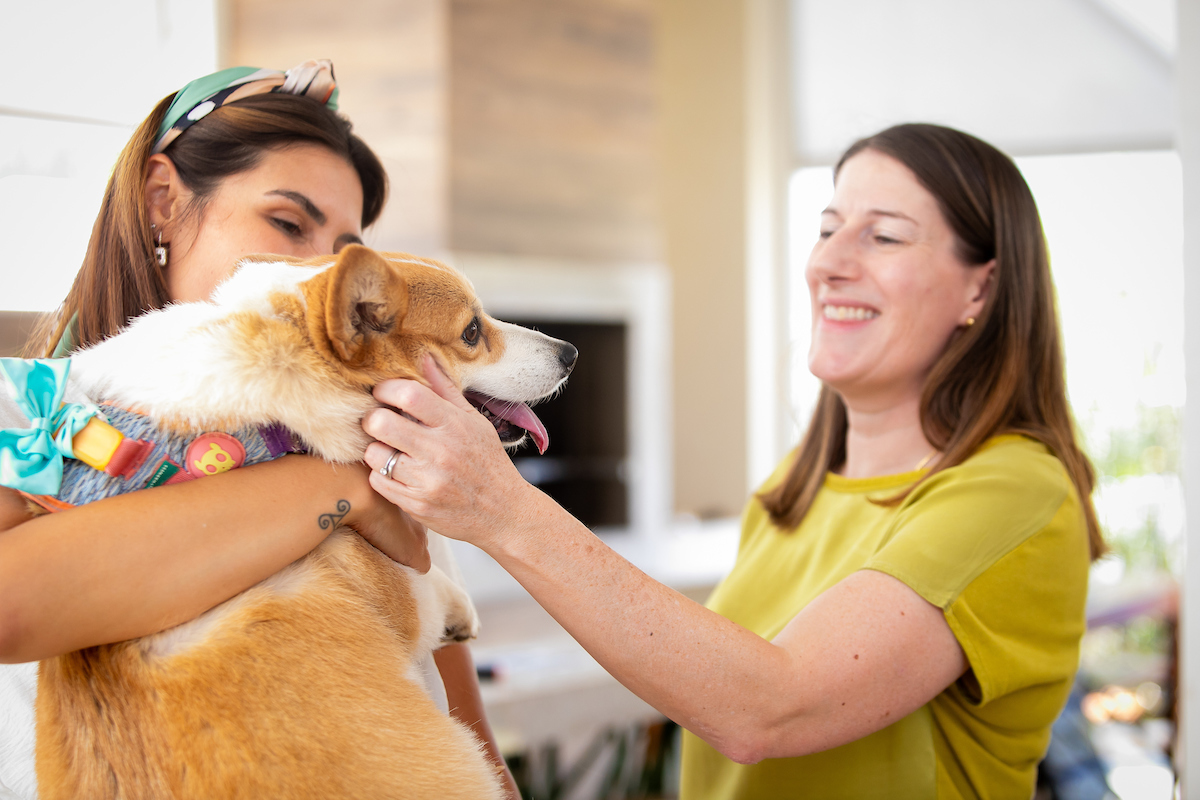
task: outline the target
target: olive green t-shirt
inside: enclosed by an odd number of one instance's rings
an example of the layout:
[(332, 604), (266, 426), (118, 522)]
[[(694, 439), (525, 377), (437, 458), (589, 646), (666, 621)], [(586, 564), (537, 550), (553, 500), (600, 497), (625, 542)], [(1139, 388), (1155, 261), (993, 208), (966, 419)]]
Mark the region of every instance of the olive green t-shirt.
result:
[[(942, 611), (969, 662), (970, 672), (923, 707), (886, 728), (851, 743), (814, 754), (739, 766), (690, 733), (684, 733), (681, 800), (780, 800), (784, 798), (1031, 798), (1037, 766), (1048, 744), (1050, 727), (1066, 701), (1077, 665), (1090, 561), (1086, 525), (1079, 498), (1062, 464), (1042, 444), (1018, 435), (994, 437), (962, 464), (933, 475), (897, 506), (874, 505), (868, 498), (886, 498), (919, 479), (923, 472), (851, 480), (830, 473), (801, 526), (786, 533), (772, 525), (763, 506), (753, 499), (746, 510), (736, 565), (708, 600), (708, 607), (766, 638), (774, 638), (810, 601), (855, 571), (871, 568), (896, 577)], [(791, 459), (780, 466), (767, 485), (783, 479)]]

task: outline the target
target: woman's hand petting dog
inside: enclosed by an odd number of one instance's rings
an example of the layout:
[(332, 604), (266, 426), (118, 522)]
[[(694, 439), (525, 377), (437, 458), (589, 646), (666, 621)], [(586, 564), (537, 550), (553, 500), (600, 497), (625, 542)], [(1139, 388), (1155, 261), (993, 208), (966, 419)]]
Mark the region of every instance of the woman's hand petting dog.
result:
[[(492, 424), (474, 408), (440, 369), (432, 357), (426, 356), (422, 368), (428, 387), (414, 380), (388, 380), (377, 385), (373, 395), (383, 404), (404, 411), (403, 415), (387, 408), (376, 409), (364, 416), (363, 429), (376, 440), (366, 449), (365, 462), (372, 467), (371, 485), (382, 495), (397, 504), (419, 522), (444, 535), (488, 549), (488, 538), (511, 530), (541, 494), (523, 479), (506, 453)], [(379, 472), (397, 449), (401, 454), (393, 465), (390, 478)]]
[(349, 508), (343, 512), (340, 508), (329, 515), (331, 520), (352, 528), (372, 545), (394, 561), (425, 573), (430, 569), (431, 563), (425, 527), (371, 487), (375, 479), (367, 477), (374, 471), (368, 466), (360, 464), (336, 468), (338, 472), (347, 472), (347, 491)]

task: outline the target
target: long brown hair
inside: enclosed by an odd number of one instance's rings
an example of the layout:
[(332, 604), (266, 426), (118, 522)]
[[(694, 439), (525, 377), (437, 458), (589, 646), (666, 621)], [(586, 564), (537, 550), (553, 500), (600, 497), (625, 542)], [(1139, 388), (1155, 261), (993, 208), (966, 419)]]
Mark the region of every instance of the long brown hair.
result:
[[(175, 95), (161, 99), (149, 116), (140, 124), (118, 158), (103, 199), (80, 270), (60, 309), (43, 320), (26, 343), (27, 354), (51, 355), (72, 318), (76, 319), (75, 346), (88, 346), (116, 333), (134, 317), (170, 302), (163, 273), (155, 261), (145, 191), (148, 163), (160, 124)], [(356, 170), (363, 189), (362, 227), (370, 226), (378, 217), (386, 200), (387, 178), (380, 161), (365, 143), (352, 133), (349, 121), (311, 98), (279, 93), (253, 95), (220, 107), (175, 139), (163, 152), (173, 161), (181, 180), (193, 195), (186, 213), (202, 213), (204, 204), (225, 178), (254, 168), (267, 151), (302, 143), (318, 144), (347, 160)]]
[[(1019, 170), (1007, 156), (981, 140), (951, 128), (926, 124), (907, 124), (893, 127), (853, 144), (840, 159), (834, 171), (835, 178), (848, 160), (868, 148), (904, 163), (935, 199), (956, 236), (959, 259), (971, 266), (996, 261), (988, 299), (976, 323), (953, 337), (925, 380), (920, 403), (920, 419), (924, 435), (942, 454), (924, 478), (962, 463), (989, 438), (1001, 433), (1021, 433), (1044, 443), (1061, 460), (1078, 493), (1086, 519), (1093, 559), (1106, 552), (1091, 498), (1095, 477), (1090, 463), (1077, 444), (1073, 420), (1066, 397), (1064, 368), (1054, 296), (1044, 235), (1035, 201)], [(787, 531), (799, 525), (811, 506), (828, 472), (843, 465), (848, 424), (845, 403), (835, 390), (823, 384), (815, 410), (791, 468), (782, 482), (758, 495), (773, 523)], [(914, 488), (881, 502), (894, 505)]]

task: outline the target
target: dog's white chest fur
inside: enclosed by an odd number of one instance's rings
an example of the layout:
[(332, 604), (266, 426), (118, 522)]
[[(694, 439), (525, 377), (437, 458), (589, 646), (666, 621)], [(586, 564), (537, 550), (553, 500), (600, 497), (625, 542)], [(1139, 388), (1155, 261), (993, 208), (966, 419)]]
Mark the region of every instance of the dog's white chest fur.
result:
[(332, 370), (322, 371), (311, 350), (294, 337), (277, 336), (269, 323), (276, 314), (270, 299), (277, 294), (289, 294), (304, 302), (298, 286), (321, 270), (282, 263), (255, 263), (252, 269), (242, 269), (218, 289), (211, 302), (174, 304), (139, 317), (119, 335), (73, 355), (71, 377), (92, 400), (130, 407), (153, 418), (200, 429), (281, 423), (297, 433), (313, 452), (335, 462), (360, 461), (368, 441), (359, 424), (364, 413), (377, 405), (368, 392), (331, 380)]

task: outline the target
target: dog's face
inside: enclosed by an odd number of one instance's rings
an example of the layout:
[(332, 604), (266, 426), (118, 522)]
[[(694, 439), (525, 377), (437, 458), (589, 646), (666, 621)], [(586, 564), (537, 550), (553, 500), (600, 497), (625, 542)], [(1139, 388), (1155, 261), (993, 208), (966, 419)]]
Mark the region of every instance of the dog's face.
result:
[(528, 433), (543, 453), (549, 440), (545, 428), (527, 405), (552, 395), (565, 381), (575, 362), (577, 350), (570, 344), (518, 326), (495, 320), (485, 313), (469, 282), (456, 271), (435, 261), (402, 254), (382, 254), (358, 245), (341, 250), (334, 265), (303, 284), (308, 331), (321, 353), (351, 380), (363, 386), (372, 386), (388, 378), (412, 378), (424, 381), (420, 371), (423, 357), (429, 353), (470, 402), (492, 422), (505, 446), (517, 446)]

